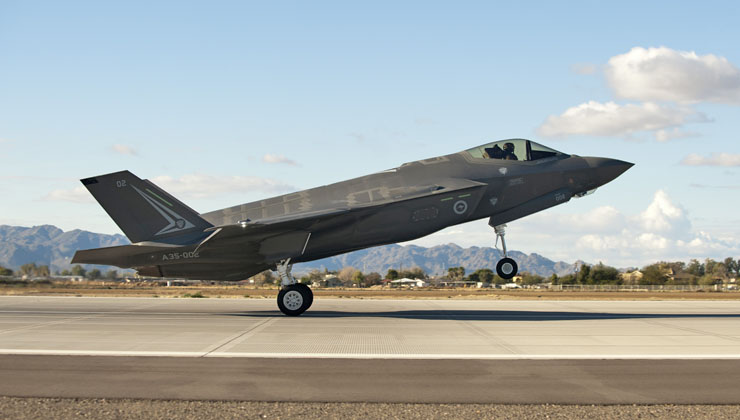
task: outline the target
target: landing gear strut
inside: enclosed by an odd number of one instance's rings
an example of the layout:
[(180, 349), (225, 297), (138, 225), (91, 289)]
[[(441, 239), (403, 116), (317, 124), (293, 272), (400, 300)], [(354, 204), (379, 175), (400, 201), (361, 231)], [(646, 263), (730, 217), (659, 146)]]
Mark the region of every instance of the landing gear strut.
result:
[(496, 264), (496, 271), (499, 277), (508, 280), (514, 277), (518, 271), (517, 263), (511, 258), (507, 257), (507, 251), (504, 237), (505, 233), (506, 224), (496, 225), (492, 225), (489, 220), (489, 225), (493, 226), (496, 236), (496, 243), (495, 247), (497, 248), (498, 242), (500, 237), (503, 250), (503, 258)]
[(306, 284), (297, 283), (291, 273), (292, 267), (290, 263), (290, 258), (279, 262), (276, 266), (276, 270), (280, 276), (282, 287), (278, 295), (277, 301), (279, 309), (286, 315), (291, 316), (296, 316), (300, 315), (308, 309), (313, 304), (313, 294), (310, 288)]

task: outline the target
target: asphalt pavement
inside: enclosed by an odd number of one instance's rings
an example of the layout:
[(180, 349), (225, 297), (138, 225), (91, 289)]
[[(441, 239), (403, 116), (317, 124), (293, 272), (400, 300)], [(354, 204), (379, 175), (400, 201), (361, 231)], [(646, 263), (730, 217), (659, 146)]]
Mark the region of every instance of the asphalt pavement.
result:
[(740, 308), (732, 301), (429, 301), (318, 299), (306, 315), (297, 318), (281, 316), (271, 300), (235, 299), (180, 299), (0, 297), (0, 396), (18, 397), (105, 398), (360, 403), (645, 404), (740, 404)]

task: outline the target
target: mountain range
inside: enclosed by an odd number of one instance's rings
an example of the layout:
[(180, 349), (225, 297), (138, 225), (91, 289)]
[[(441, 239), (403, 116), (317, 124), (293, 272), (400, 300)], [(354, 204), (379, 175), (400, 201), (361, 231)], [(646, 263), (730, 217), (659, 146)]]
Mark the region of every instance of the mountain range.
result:
[[(450, 267), (462, 266), (469, 273), (481, 268), (494, 268), (496, 263), (501, 257), (501, 252), (495, 248), (485, 247), (463, 248), (454, 244), (441, 245), (428, 248), (412, 245), (403, 246), (394, 244), (370, 248), (306, 263), (296, 264), (294, 273), (304, 273), (314, 269), (339, 270), (344, 267), (351, 266), (366, 272), (386, 273), (389, 268), (400, 270), (419, 267), (430, 274), (445, 274)], [(125, 236), (118, 234), (113, 235), (94, 233), (77, 229), (65, 232), (55, 226), (49, 225), (26, 227), (0, 225), (0, 266), (16, 270), (23, 264), (32, 263), (39, 265), (48, 265), (53, 272), (69, 269), (72, 256), (76, 250), (129, 244)], [(561, 275), (573, 272), (573, 264), (560, 261), (556, 262), (534, 253), (526, 254), (516, 251), (510, 251), (508, 255), (517, 261), (520, 272), (526, 271), (544, 276), (548, 276), (554, 273)]]
[[(427, 273), (433, 275), (441, 275), (447, 273), (448, 268), (461, 266), (465, 268), (466, 273), (471, 273), (478, 269), (489, 268), (495, 271), (495, 264), (502, 258), (502, 254), (498, 249), (487, 247), (477, 247), (463, 248), (455, 244), (440, 245), (428, 248), (412, 245), (401, 246), (393, 244), (375, 247), (301, 264), (297, 264), (293, 271), (300, 272), (308, 271), (314, 269), (335, 271), (347, 266), (351, 266), (364, 272), (376, 272), (384, 274), (391, 268), (398, 270), (420, 267)], [(535, 253), (527, 254), (517, 251), (509, 251), (507, 255), (517, 262), (520, 272), (526, 271), (544, 276), (548, 276), (554, 273), (560, 275), (568, 274), (573, 272), (573, 265), (565, 262), (555, 262)]]
[(113, 235), (99, 234), (77, 229), (65, 232), (55, 226), (49, 225), (26, 227), (0, 225), (0, 266), (16, 270), (22, 265), (28, 263), (35, 263), (39, 265), (48, 265), (52, 273), (61, 270), (71, 268), (70, 260), (77, 249), (84, 249), (122, 245), (130, 243), (125, 236), (119, 234)]

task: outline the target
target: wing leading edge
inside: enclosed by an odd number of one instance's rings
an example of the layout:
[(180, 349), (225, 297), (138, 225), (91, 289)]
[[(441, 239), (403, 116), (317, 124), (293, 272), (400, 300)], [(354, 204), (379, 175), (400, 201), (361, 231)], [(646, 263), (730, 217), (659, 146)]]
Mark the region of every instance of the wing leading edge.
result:
[[(440, 194), (485, 187), (486, 184), (465, 179), (442, 179), (421, 185), (404, 188), (401, 193), (382, 201), (349, 205), (344, 201), (333, 207), (251, 220), (247, 219), (233, 223), (214, 226), (200, 215), (148, 181), (140, 180), (127, 171), (82, 180), (111, 216), (116, 215), (119, 226), (125, 226), (127, 235), (139, 229), (128, 237), (135, 243), (131, 245), (77, 251), (72, 262), (107, 265), (137, 269), (141, 275), (186, 277), (209, 279), (224, 279), (255, 274), (269, 267), (278, 261), (303, 255), (314, 229), (348, 224), (362, 220), (382, 208), (397, 203)], [(126, 215), (127, 208), (120, 203), (136, 197), (134, 215)], [(123, 192), (116, 182), (127, 179), (127, 197), (115, 197)], [(145, 231), (133, 225), (134, 219), (142, 221)], [(184, 224), (170, 214), (170, 210), (184, 219)], [(168, 226), (174, 222), (174, 228)]]
[(466, 179), (446, 178), (433, 183), (408, 189), (404, 194), (381, 202), (369, 203), (304, 212), (259, 219), (254, 221), (248, 219), (235, 223), (216, 226), (204, 230), (212, 233), (198, 245), (198, 249), (206, 249), (212, 246), (217, 246), (224, 242), (237, 237), (244, 237), (255, 236), (255, 239), (268, 237), (294, 231), (310, 232), (312, 227), (321, 222), (352, 213), (356, 213), (358, 217), (362, 218), (361, 213), (370, 213), (373, 209), (387, 206), (394, 203), (398, 203), (423, 197), (477, 188), (484, 188), (487, 184)]

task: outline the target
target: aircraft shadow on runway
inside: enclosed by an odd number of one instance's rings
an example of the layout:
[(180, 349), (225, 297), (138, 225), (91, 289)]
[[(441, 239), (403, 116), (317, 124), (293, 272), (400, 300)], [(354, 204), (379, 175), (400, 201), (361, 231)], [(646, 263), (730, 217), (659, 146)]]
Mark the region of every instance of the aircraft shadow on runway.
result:
[[(637, 319), (675, 319), (740, 318), (740, 313), (732, 314), (706, 314), (702, 313), (688, 314), (640, 313), (601, 313), (554, 311), (521, 311), (483, 310), (418, 310), (367, 312), (321, 311), (307, 311), (300, 318), (395, 318), (412, 319), (441, 320), (476, 321), (573, 321), (596, 320)], [(218, 314), (222, 315), (252, 317), (284, 317), (279, 311), (251, 311), (238, 313)]]

